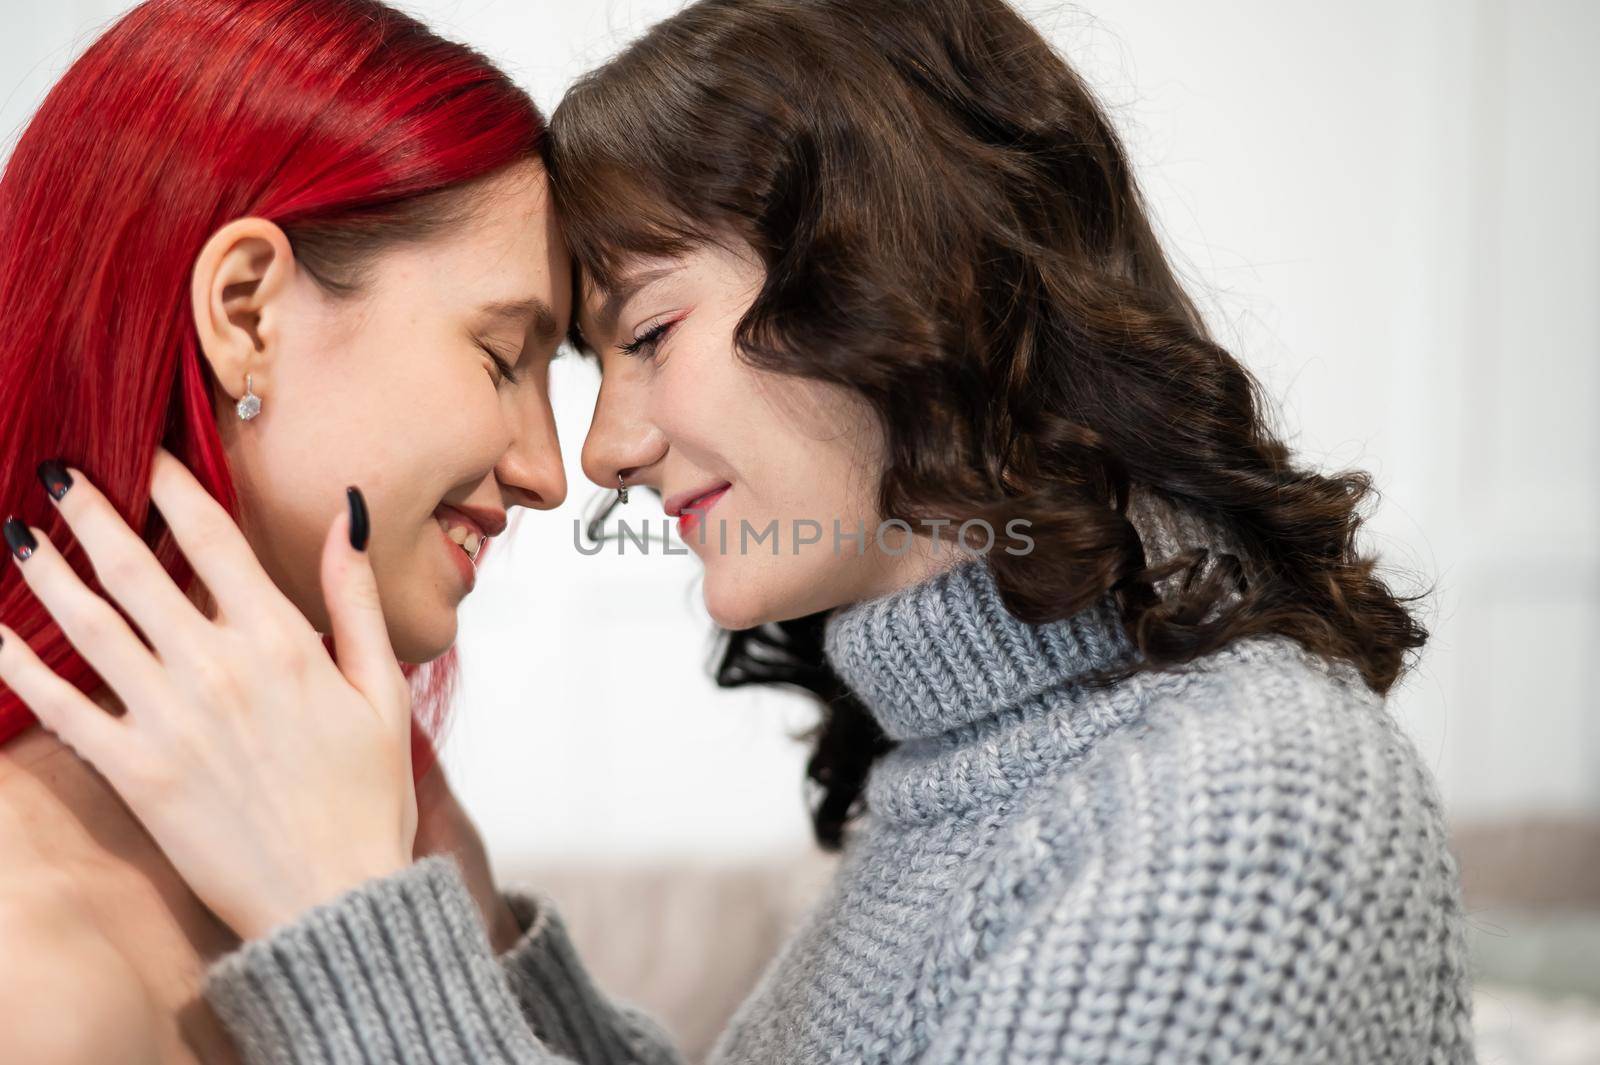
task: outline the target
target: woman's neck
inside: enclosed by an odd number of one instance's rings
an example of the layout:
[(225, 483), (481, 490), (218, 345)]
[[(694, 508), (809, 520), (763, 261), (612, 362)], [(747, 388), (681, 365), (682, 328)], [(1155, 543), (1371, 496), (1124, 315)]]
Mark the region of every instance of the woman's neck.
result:
[(977, 556), (953, 543), (947, 531), (944, 538), (937, 543), (927, 536), (910, 537), (904, 544), (890, 544), (901, 553), (873, 548), (867, 549), (878, 561), (869, 579), (856, 592), (852, 602), (866, 601), (893, 595), (924, 583), (962, 562), (970, 561)]
[[(141, 824), (104, 777), (63, 742), (41, 726), (33, 726), (0, 746), (0, 805), (14, 823), (31, 826), (31, 833), (41, 841), (41, 853), (69, 867), (84, 867), (103, 873), (106, 862), (115, 862), (146, 877), (177, 910), (192, 910), (200, 905)], [(199, 582), (192, 583), (186, 597), (209, 618), (214, 615), (215, 605)], [(105, 688), (90, 696), (108, 715), (120, 716), (124, 710), (118, 698)]]
[[(234, 936), (195, 896), (114, 789), (76, 753), (43, 728), (33, 728), (0, 747), (0, 817), (6, 817), (10, 872), (20, 876), (34, 875), (68, 884), (82, 905), (83, 915), (110, 939), (129, 950), (150, 950), (155, 971), (182, 971), (186, 952), (200, 962), (238, 945)], [(112, 713), (118, 708), (113, 696), (101, 693), (93, 699)]]
[[(138, 823), (113, 790), (95, 770), (46, 729), (36, 726), (22, 733), (0, 748), (0, 802), (5, 802), (13, 814), (33, 821), (54, 822), (70, 820), (92, 836), (101, 836), (102, 830), (121, 823)], [(71, 847), (71, 834), (62, 842)]]

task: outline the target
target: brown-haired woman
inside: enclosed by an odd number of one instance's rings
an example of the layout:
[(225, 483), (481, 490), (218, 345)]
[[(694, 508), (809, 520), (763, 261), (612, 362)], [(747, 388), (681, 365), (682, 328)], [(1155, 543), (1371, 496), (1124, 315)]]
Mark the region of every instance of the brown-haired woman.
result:
[[(1354, 546), (1367, 480), (1299, 467), (1266, 425), (1252, 378), (1213, 341), (1164, 260), (1114, 130), (1078, 77), (1003, 0), (701, 0), (580, 81), (553, 116), (552, 178), (583, 281), (575, 340), (600, 360), (604, 383), (583, 460), (596, 483), (656, 489), (706, 569), (706, 606), (729, 634), (719, 682), (799, 685), (819, 695), (824, 714), (811, 764), (818, 841), (845, 851), (836, 880), (722, 1036), (713, 1058), (728, 1062), (1466, 1062), (1474, 1059), (1457, 880), (1432, 779), (1382, 701), (1426, 633)], [(675, 1061), (656, 1027), (596, 992), (547, 904), (521, 906), (526, 936), (496, 964), (455, 867), (396, 854), (392, 876), (256, 908), (285, 924), (218, 967), (209, 992), (255, 1061)], [(227, 805), (195, 792), (152, 811), (154, 833), (172, 845), (214, 830)], [(194, 872), (227, 899), (272, 895), (211, 853)], [(333, 861), (308, 842), (283, 860)]]

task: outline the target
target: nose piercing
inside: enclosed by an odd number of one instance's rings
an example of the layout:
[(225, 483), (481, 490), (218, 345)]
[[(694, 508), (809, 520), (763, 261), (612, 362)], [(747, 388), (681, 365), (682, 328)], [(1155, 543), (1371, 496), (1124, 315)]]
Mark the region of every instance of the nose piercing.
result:
[(260, 397), (254, 394), (252, 390), (252, 375), (247, 374), (245, 395), (239, 399), (236, 405), (236, 412), (240, 420), (248, 421), (256, 417), (261, 411), (262, 404)]
[(618, 502), (625, 504), (628, 502), (628, 489), (623, 476), (620, 472), (618, 478), (619, 482), (618, 495)]

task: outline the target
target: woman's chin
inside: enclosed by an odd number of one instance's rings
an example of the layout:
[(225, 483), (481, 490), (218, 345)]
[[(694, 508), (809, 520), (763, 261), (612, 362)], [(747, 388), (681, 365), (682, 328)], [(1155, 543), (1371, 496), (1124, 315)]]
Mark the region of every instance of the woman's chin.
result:
[(443, 656), (454, 644), (457, 634), (457, 617), (454, 610), (441, 612), (441, 617), (430, 619), (428, 624), (418, 624), (415, 619), (397, 623), (391, 618), (389, 626), (390, 640), (397, 659), (404, 664), (421, 665)]
[[(722, 571), (731, 567), (724, 565), (716, 568), (708, 567), (703, 584), (703, 596), (705, 608), (713, 623), (722, 629), (735, 631), (757, 627), (771, 620), (759, 596), (754, 594), (750, 583), (737, 580), (735, 576)], [(729, 559), (719, 559), (725, 564)]]
[(805, 616), (826, 606), (816, 602), (814, 596), (773, 584), (770, 571), (759, 572), (741, 571), (737, 559), (723, 558), (707, 569), (703, 587), (705, 607), (713, 622), (724, 630), (739, 631)]

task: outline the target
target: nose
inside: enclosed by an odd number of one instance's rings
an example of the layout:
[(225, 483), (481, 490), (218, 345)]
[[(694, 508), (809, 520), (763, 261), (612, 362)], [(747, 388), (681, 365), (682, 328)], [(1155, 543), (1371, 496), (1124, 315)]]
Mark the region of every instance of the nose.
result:
[(548, 393), (540, 389), (540, 394), (526, 403), (514, 437), (495, 466), (495, 475), (508, 506), (520, 506), (541, 510), (555, 509), (564, 501), (567, 489), (566, 480), (554, 415)]
[(602, 379), (592, 421), (582, 449), (582, 467), (587, 477), (602, 488), (616, 488), (621, 477), (626, 476), (630, 483), (656, 487), (653, 468), (667, 452), (666, 438), (648, 417), (645, 390), (628, 380), (626, 372), (611, 373), (609, 369)]

